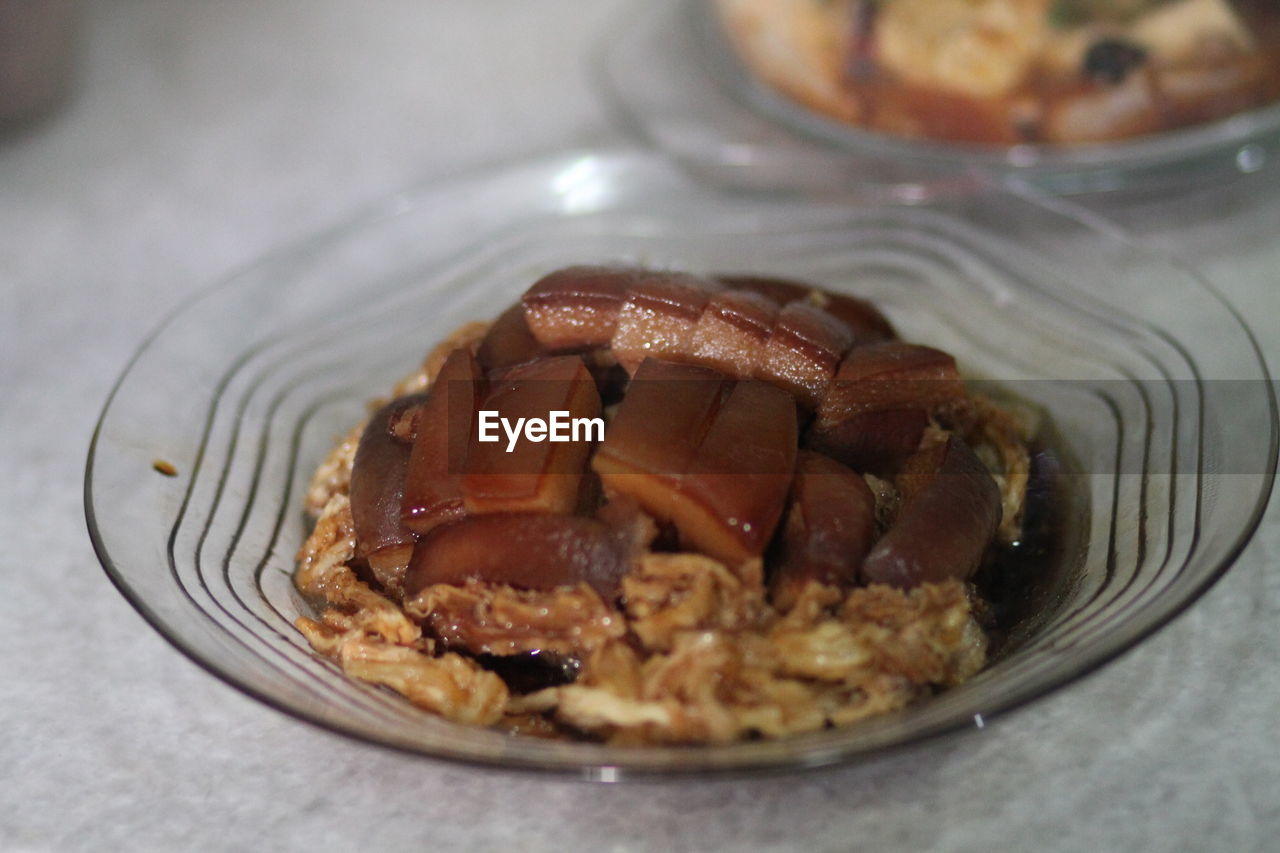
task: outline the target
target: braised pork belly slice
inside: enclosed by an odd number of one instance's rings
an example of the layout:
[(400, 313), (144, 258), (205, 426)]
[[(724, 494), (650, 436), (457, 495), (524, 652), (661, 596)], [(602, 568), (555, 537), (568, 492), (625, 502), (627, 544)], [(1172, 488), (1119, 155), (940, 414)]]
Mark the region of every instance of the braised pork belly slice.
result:
[(873, 543), (876, 531), (876, 499), (862, 476), (829, 457), (809, 451), (799, 453), (784, 523), (773, 554), (775, 563), (770, 586), (772, 603), (781, 611), (790, 610), (806, 583), (813, 581), (829, 586), (847, 588), (857, 585), (862, 563)]
[(356, 543), (356, 558), (366, 560), (379, 582), (390, 588), (398, 588), (413, 549), (414, 535), (401, 521), (401, 508), (413, 438), (413, 423), (428, 395), (416, 394), (399, 398), (386, 405), (373, 415), (363, 432), (353, 462), (349, 492)]
[(942, 406), (965, 399), (966, 392), (952, 356), (928, 347), (892, 341), (853, 348), (842, 361), (806, 435), (806, 444), (861, 471), (879, 473), (895, 469), (918, 445), (930, 415)]
[(456, 520), (465, 514), (463, 495), (463, 476), (477, 408), (483, 389), (481, 367), (467, 349), (457, 349), (450, 354), (436, 376), (418, 413), (415, 437), (408, 463), (401, 512), (404, 525), (414, 533), (425, 534), (441, 523)]
[(755, 380), (732, 381), (716, 370), (648, 359), (639, 368), (592, 464), (609, 493), (631, 496), (652, 516), (674, 525), (683, 544), (732, 564), (761, 554), (778, 522), (793, 469), (797, 442), (795, 401), (785, 391)]
[(911, 408), (867, 412), (849, 417), (832, 425), (820, 428), (812, 425), (806, 434), (805, 445), (838, 460), (855, 469), (880, 476), (890, 475), (917, 449), (930, 419), (928, 410), (923, 408)]
[(729, 288), (736, 291), (753, 293), (767, 298), (780, 308), (794, 301), (806, 300), (813, 289), (812, 285), (794, 280), (775, 277), (748, 275), (729, 275), (717, 274), (715, 278)]
[(809, 409), (815, 408), (823, 401), (844, 355), (854, 343), (853, 331), (825, 311), (806, 302), (797, 301), (784, 306), (779, 313), (765, 350), (763, 359), (756, 373), (757, 377), (776, 384), (792, 393), (801, 404)]
[(535, 338), (528, 325), (523, 303), (516, 303), (503, 312), (493, 323), (479, 343), (476, 353), (476, 360), (486, 372), (529, 362), (548, 354), (548, 349)]
[(992, 476), (971, 449), (957, 436), (952, 435), (929, 442), (908, 460), (897, 482), (904, 501), (893, 523), (868, 554), (861, 567), (864, 581), (906, 588), (953, 579), (966, 580), (974, 574), (1001, 521), (1001, 494)]
[(616, 529), (596, 519), (541, 513), (500, 513), (472, 516), (438, 528), (420, 540), (414, 550), (404, 586), (406, 600), (435, 584), (462, 585), (469, 581), (503, 584), (517, 588), (543, 590), (586, 583), (607, 600), (615, 596), (619, 580), (633, 564), (633, 543)]
[(897, 334), (890, 322), (873, 304), (860, 298), (830, 291), (812, 284), (788, 279), (758, 276), (718, 275), (717, 279), (733, 290), (751, 293), (766, 297), (780, 307), (796, 301), (804, 301), (824, 310), (833, 317), (843, 322), (854, 334), (858, 344), (897, 339)]
[(897, 339), (896, 331), (885, 316), (871, 302), (855, 297), (815, 288), (809, 298), (811, 302), (842, 322), (853, 332), (858, 345)]
[(699, 320), (711, 299), (724, 286), (715, 281), (681, 273), (655, 273), (631, 285), (617, 318), (617, 323), (611, 342), (612, 351), (619, 364), (633, 374), (645, 358), (666, 358), (683, 361), (693, 352), (693, 343)]
[(798, 427), (795, 401), (786, 391), (755, 379), (737, 381), (720, 407), (703, 438), (685, 474), (679, 478), (672, 520), (684, 545), (732, 566), (763, 553), (780, 519), (795, 467)]
[(623, 267), (593, 266), (571, 266), (552, 272), (533, 284), (521, 298), (529, 330), (535, 339), (548, 350), (561, 352), (583, 350), (608, 346), (613, 337), (619, 314), (630, 286), (650, 275), (647, 270)]
[(595, 381), (580, 356), (558, 356), (518, 366), (492, 378), (488, 395), (482, 404), (468, 455), (463, 484), (464, 506), (468, 514), (523, 512), (571, 513), (577, 508), (581, 482), (593, 444), (590, 440), (551, 441), (549, 434), (536, 441), (526, 432), (513, 442), (500, 422), (491, 432), (498, 440), (485, 442), (478, 440), (485, 412), (496, 412), (498, 417), (514, 427), (522, 419), (538, 419), (548, 423), (553, 412), (565, 412), (568, 420), (599, 418), (602, 411)]
[(711, 367), (733, 376), (752, 377), (759, 371), (764, 361), (766, 349), (779, 309), (776, 303), (764, 296), (754, 293), (728, 290), (713, 296), (699, 320), (693, 336), (690, 361)]
[(719, 406), (729, 381), (726, 376), (709, 368), (648, 359), (639, 366), (591, 464), (603, 482), (606, 493), (631, 496), (652, 516), (663, 522), (670, 521), (674, 512), (673, 504), (679, 478), (688, 468)]

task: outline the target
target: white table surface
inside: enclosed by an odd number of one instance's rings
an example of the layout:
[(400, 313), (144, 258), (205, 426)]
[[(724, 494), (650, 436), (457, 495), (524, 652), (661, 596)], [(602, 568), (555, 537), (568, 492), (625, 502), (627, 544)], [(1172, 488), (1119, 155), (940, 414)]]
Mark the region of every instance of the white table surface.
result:
[[(0, 142), (0, 451), (8, 486), (0, 491), (0, 566), (0, 849), (406, 849), (532, 849), (1273, 850), (1280, 833), (1280, 516), (1274, 503), (1257, 537), (1223, 581), (1175, 623), (1101, 672), (984, 729), (853, 767), (769, 779), (601, 786), (453, 766), (362, 746), (289, 719), (222, 684), (169, 647), (112, 589), (91, 551), (81, 511), (82, 466), (92, 426), (111, 384), (140, 339), (185, 295), (276, 245), (305, 235), (404, 185), (522, 156), (617, 139), (587, 82), (581, 58), (621, 3), (580, 0), (369, 0), (100, 1), (86, 4), (87, 43), (77, 96), (51, 121)], [(1096, 203), (1158, 245), (1184, 252), (1250, 317), (1272, 365), (1280, 363), (1280, 182), (1262, 192), (1203, 190), (1160, 203)]]

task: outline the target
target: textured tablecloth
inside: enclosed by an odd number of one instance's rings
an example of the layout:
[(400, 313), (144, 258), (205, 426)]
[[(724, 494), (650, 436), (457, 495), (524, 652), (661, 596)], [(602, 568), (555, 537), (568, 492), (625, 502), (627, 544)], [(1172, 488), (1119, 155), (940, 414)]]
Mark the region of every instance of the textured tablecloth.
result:
[[(1280, 833), (1280, 581), (1277, 507), (1227, 577), (1174, 624), (1102, 671), (993, 725), (853, 767), (750, 781), (695, 781), (608, 786), (465, 768), (386, 752), (314, 729), (250, 700), (193, 665), (148, 627), (107, 582), (89, 546), (81, 505), (83, 464), (92, 426), (112, 382), (145, 333), (188, 293), (269, 249), (342, 219), (351, 209), (412, 183), (534, 153), (616, 140), (580, 60), (620, 5), (582, 0), (465, 0), (340, 2), (105, 0), (87, 5), (84, 61), (75, 98), (51, 120), (0, 142), (0, 452), (6, 483), (0, 491), (0, 849), (490, 849), (515, 845), (529, 849), (1273, 850)], [(1093, 202), (1153, 242), (1192, 257), (1251, 320), (1272, 364), (1280, 363), (1280, 183), (1267, 179), (1247, 191), (1208, 188), (1178, 199)]]

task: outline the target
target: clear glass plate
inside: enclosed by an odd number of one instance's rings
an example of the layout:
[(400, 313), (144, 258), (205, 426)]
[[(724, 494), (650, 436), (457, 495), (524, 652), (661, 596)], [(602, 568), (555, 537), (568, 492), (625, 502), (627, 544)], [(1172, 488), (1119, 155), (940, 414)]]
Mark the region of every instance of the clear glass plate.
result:
[[(189, 300), (144, 342), (106, 403), (89, 452), (85, 509), (96, 550), (111, 579), (147, 620), (181, 651), (230, 684), (287, 713), (346, 735), (426, 755), (494, 765), (568, 771), (599, 779), (654, 773), (803, 767), (841, 761), (973, 725), (1068, 683), (1128, 648), (1186, 607), (1228, 567), (1258, 522), (1273, 480), (1277, 438), (1275, 405), (1264, 366), (1241, 320), (1191, 271), (1153, 255), (1107, 226), (1034, 194), (991, 192), (921, 206), (827, 203), (799, 197), (731, 196), (705, 188), (656, 155), (584, 151), (407, 192), (338, 229), (277, 253)], [(1059, 431), (1067, 492), (1058, 551), (1043, 567), (1057, 582), (1018, 647), (970, 682), (898, 714), (793, 739), (681, 748), (625, 748), (521, 738), (455, 725), (416, 709), (395, 694), (347, 678), (310, 650), (291, 623), (307, 609), (292, 587), (293, 556), (308, 530), (300, 502), (310, 473), (331, 446), (435, 341), (463, 321), (494, 316), (540, 273), (569, 262), (624, 260), (706, 271), (753, 271), (811, 278), (877, 300), (905, 336), (953, 351), (970, 376), (997, 383), (1041, 407)], [(173, 463), (176, 477), (155, 471), (157, 458)]]
[(608, 28), (596, 52), (594, 77), (619, 120), (632, 134), (725, 186), (806, 191), (831, 195), (855, 186), (862, 196), (873, 191), (887, 197), (915, 198), (950, 193), (980, 178), (1017, 179), (1059, 193), (1168, 190), (1257, 171), (1280, 156), (1280, 103), (1214, 122), (1130, 141), (1066, 147), (1025, 145), (999, 147), (914, 140), (863, 130), (825, 117), (760, 84), (737, 58), (709, 0), (658, 0), (629, 7), (625, 19)]

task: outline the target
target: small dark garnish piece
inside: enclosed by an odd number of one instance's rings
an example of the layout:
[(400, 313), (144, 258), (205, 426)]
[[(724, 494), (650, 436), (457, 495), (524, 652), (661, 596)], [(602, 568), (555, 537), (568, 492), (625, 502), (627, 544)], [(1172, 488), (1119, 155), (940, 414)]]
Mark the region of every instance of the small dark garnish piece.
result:
[(486, 669), (498, 675), (512, 692), (521, 695), (535, 692), (545, 688), (559, 686), (575, 682), (581, 666), (578, 658), (534, 651), (517, 655), (502, 655), (480, 654), (474, 656), (475, 660)]
[(1082, 72), (1087, 79), (1107, 85), (1116, 85), (1124, 81), (1131, 72), (1146, 61), (1147, 51), (1140, 45), (1119, 38), (1104, 38), (1090, 46), (1084, 57)]
[(584, 360), (596, 383), (602, 407), (616, 405), (623, 399), (630, 377), (625, 369), (612, 360), (612, 354), (607, 350), (597, 350), (584, 356)]

